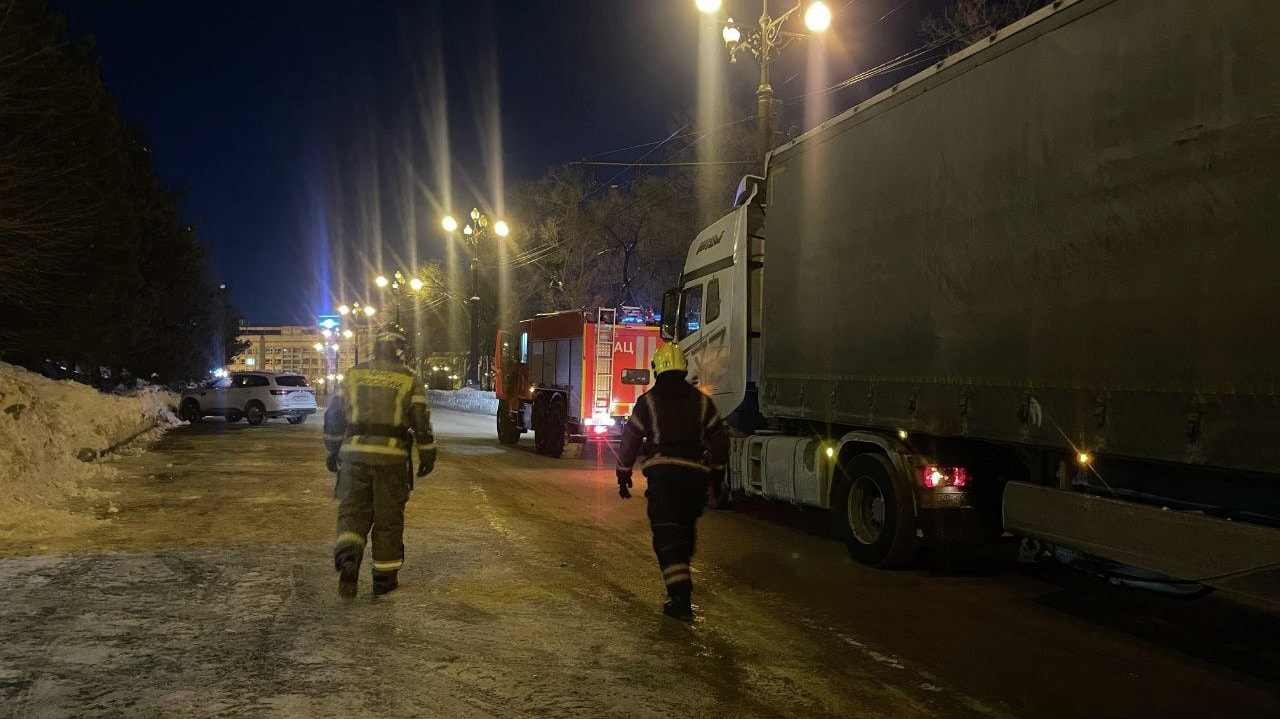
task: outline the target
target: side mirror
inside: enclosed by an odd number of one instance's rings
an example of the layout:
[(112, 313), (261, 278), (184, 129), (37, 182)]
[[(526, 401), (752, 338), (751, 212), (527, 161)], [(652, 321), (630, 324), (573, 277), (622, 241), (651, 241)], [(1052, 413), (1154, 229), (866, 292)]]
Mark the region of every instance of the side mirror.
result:
[(621, 373), (621, 382), (625, 385), (636, 385), (645, 386), (650, 383), (650, 370), (642, 368), (624, 368)]
[(670, 342), (676, 340), (676, 330), (679, 325), (679, 311), (680, 289), (672, 289), (664, 293), (662, 303), (660, 334), (665, 341)]

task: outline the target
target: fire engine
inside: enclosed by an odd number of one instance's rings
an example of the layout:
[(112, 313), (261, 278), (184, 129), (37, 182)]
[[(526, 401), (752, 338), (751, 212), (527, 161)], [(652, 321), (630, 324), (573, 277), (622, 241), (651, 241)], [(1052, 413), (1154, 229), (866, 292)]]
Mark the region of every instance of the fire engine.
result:
[(659, 327), (649, 325), (638, 311), (627, 308), (597, 308), (541, 314), (521, 321), (516, 335), (501, 329), (495, 344), (495, 388), (498, 399), (497, 430), (500, 443), (516, 444), (523, 433), (532, 430), (538, 452), (559, 458), (568, 442), (616, 440), (637, 398), (653, 382), (649, 365), (652, 354), (662, 343)]

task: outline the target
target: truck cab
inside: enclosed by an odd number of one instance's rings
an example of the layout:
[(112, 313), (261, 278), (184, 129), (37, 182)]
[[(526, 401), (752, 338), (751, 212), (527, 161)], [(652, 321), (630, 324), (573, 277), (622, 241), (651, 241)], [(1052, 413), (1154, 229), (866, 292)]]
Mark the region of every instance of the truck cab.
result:
[(758, 417), (756, 397), (761, 335), (761, 286), (763, 271), (763, 178), (748, 175), (739, 186), (733, 210), (698, 234), (688, 252), (679, 287), (663, 294), (662, 338), (678, 343), (689, 363), (688, 380), (711, 397), (721, 415), (730, 420), (731, 426), (750, 431)]

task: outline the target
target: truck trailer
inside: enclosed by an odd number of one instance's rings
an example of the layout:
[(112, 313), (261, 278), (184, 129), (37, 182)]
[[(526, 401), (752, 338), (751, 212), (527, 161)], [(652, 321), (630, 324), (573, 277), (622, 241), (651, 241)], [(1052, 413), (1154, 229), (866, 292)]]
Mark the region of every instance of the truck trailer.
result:
[(497, 431), (500, 442), (515, 445), (524, 432), (532, 430), (538, 452), (559, 458), (568, 442), (615, 441), (638, 396), (651, 384), (650, 358), (661, 342), (659, 328), (633, 309), (595, 308), (542, 314), (520, 322), (516, 335), (500, 329), (495, 346), (495, 390), (498, 398)]
[(685, 349), (692, 380), (711, 396), (733, 429), (731, 462), (721, 481), (723, 497), (755, 496), (830, 509), (834, 531), (860, 563), (902, 567), (924, 546), (945, 547), (1013, 535), (1028, 549), (1179, 588), (1224, 587), (1274, 599), (1280, 592), (1280, 155), (1280, 5), (1269, 0), (1060, 0), (810, 130), (769, 154), (764, 178), (744, 178), (730, 213), (700, 233), (691, 244), (678, 288), (664, 295), (662, 335)]

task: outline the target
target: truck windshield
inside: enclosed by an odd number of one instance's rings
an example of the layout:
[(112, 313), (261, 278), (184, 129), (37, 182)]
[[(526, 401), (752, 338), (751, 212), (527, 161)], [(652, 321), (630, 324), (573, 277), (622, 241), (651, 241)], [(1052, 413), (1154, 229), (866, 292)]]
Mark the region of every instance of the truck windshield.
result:
[(688, 288), (683, 291), (681, 299), (681, 320), (678, 327), (678, 339), (682, 339), (698, 331), (702, 324), (703, 284)]

